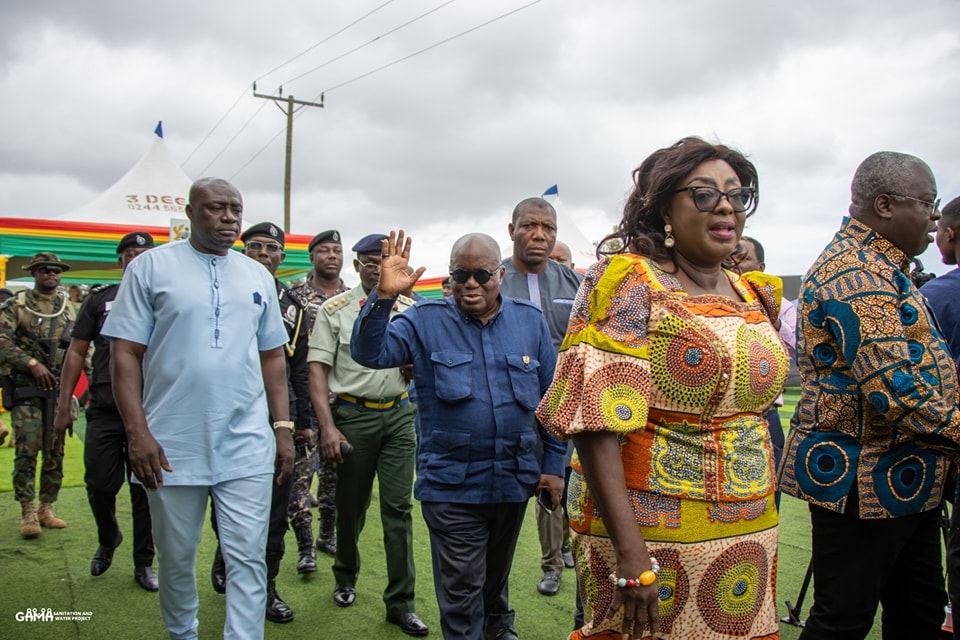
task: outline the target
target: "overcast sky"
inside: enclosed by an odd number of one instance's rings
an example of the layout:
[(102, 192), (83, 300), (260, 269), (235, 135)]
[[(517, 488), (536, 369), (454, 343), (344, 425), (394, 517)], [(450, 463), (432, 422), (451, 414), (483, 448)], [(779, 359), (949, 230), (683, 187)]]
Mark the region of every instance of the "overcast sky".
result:
[[(960, 194), (960, 0), (870, 0), (837, 2), (570, 0), (531, 0), (287, 0), (283, 2), (170, 0), (160, 4), (109, 0), (3, 2), (0, 15), (0, 216), (53, 217), (83, 206), (121, 177), (149, 146), (157, 120), (163, 120), (167, 147), (192, 179), (211, 174), (232, 180), (245, 197), (245, 225), (265, 220), (281, 223), (285, 117), (272, 103), (252, 97), (249, 85), (257, 79), (259, 91), (316, 101), (325, 92), (325, 107), (299, 111), (294, 127), (292, 232), (310, 234), (337, 227), (349, 246), (364, 234), (403, 226), (414, 239), (414, 264), (428, 266), (427, 276), (444, 274), (452, 240), (466, 232), (487, 231), (509, 249), (507, 224), (515, 203), (558, 183), (563, 212), (591, 240), (599, 239), (619, 221), (632, 169), (653, 151), (689, 134), (730, 144), (749, 154), (760, 172), (761, 206), (746, 228), (766, 245), (768, 270), (782, 275), (803, 273), (833, 235), (848, 207), (850, 178), (860, 161), (875, 150), (896, 150), (918, 155), (933, 167), (944, 202)], [(933, 244), (922, 258), (929, 271), (945, 272)], [(469, 33), (402, 61), (406, 57), (471, 29)], [(561, 224), (560, 239), (573, 235)]]

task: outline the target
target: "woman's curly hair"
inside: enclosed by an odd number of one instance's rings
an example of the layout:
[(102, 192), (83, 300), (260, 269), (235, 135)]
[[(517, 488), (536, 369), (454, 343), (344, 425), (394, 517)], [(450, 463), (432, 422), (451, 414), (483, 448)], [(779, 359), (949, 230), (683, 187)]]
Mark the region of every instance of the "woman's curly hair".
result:
[[(675, 191), (689, 174), (701, 164), (713, 160), (723, 160), (732, 167), (743, 187), (752, 187), (757, 191), (752, 208), (747, 213), (748, 217), (755, 211), (759, 200), (759, 186), (756, 168), (741, 152), (723, 145), (710, 144), (697, 137), (686, 137), (669, 147), (660, 149), (649, 156), (632, 173), (634, 188), (626, 200), (622, 219), (616, 231), (603, 239), (598, 246), (597, 255), (598, 259), (604, 255), (631, 252), (658, 260), (672, 259), (673, 250), (664, 245), (665, 237), (663, 215), (668, 210)], [(609, 249), (612, 240), (616, 246)]]

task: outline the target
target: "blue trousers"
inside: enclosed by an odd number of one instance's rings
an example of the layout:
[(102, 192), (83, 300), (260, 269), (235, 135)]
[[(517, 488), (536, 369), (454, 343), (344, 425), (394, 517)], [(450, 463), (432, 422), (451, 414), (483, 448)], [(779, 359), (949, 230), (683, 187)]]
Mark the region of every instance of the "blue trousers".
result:
[(212, 486), (165, 486), (148, 493), (159, 572), (159, 598), (162, 618), (172, 640), (193, 640), (198, 638), (198, 615), (199, 603), (196, 576), (196, 557), (202, 531), (208, 496), (212, 496), (216, 512), (221, 546), (226, 564), (226, 616), (223, 632), (224, 640), (259, 640), (263, 639), (266, 601), (266, 566), (264, 550), (266, 542), (273, 473), (223, 482)]

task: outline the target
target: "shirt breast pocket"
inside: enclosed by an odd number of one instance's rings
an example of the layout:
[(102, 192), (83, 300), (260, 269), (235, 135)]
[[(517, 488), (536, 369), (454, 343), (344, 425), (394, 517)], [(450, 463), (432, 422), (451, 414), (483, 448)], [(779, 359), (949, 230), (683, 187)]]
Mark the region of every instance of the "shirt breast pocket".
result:
[(523, 407), (529, 410), (535, 410), (541, 399), (538, 371), (540, 365), (539, 361), (527, 355), (507, 354), (508, 371), (512, 389), (517, 402)]
[(456, 402), (468, 399), (472, 397), (471, 373), (472, 353), (447, 352), (433, 352), (431, 356), (435, 380), (435, 393), (440, 400), (447, 402)]

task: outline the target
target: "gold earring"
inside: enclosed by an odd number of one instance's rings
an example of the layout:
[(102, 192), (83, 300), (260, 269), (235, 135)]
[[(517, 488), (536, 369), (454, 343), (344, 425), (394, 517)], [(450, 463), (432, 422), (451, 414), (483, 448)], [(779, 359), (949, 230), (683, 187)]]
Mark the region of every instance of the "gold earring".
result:
[(672, 227), (668, 222), (664, 227), (664, 231), (666, 235), (664, 242), (664, 247), (671, 248), (675, 246), (675, 239), (672, 234)]

